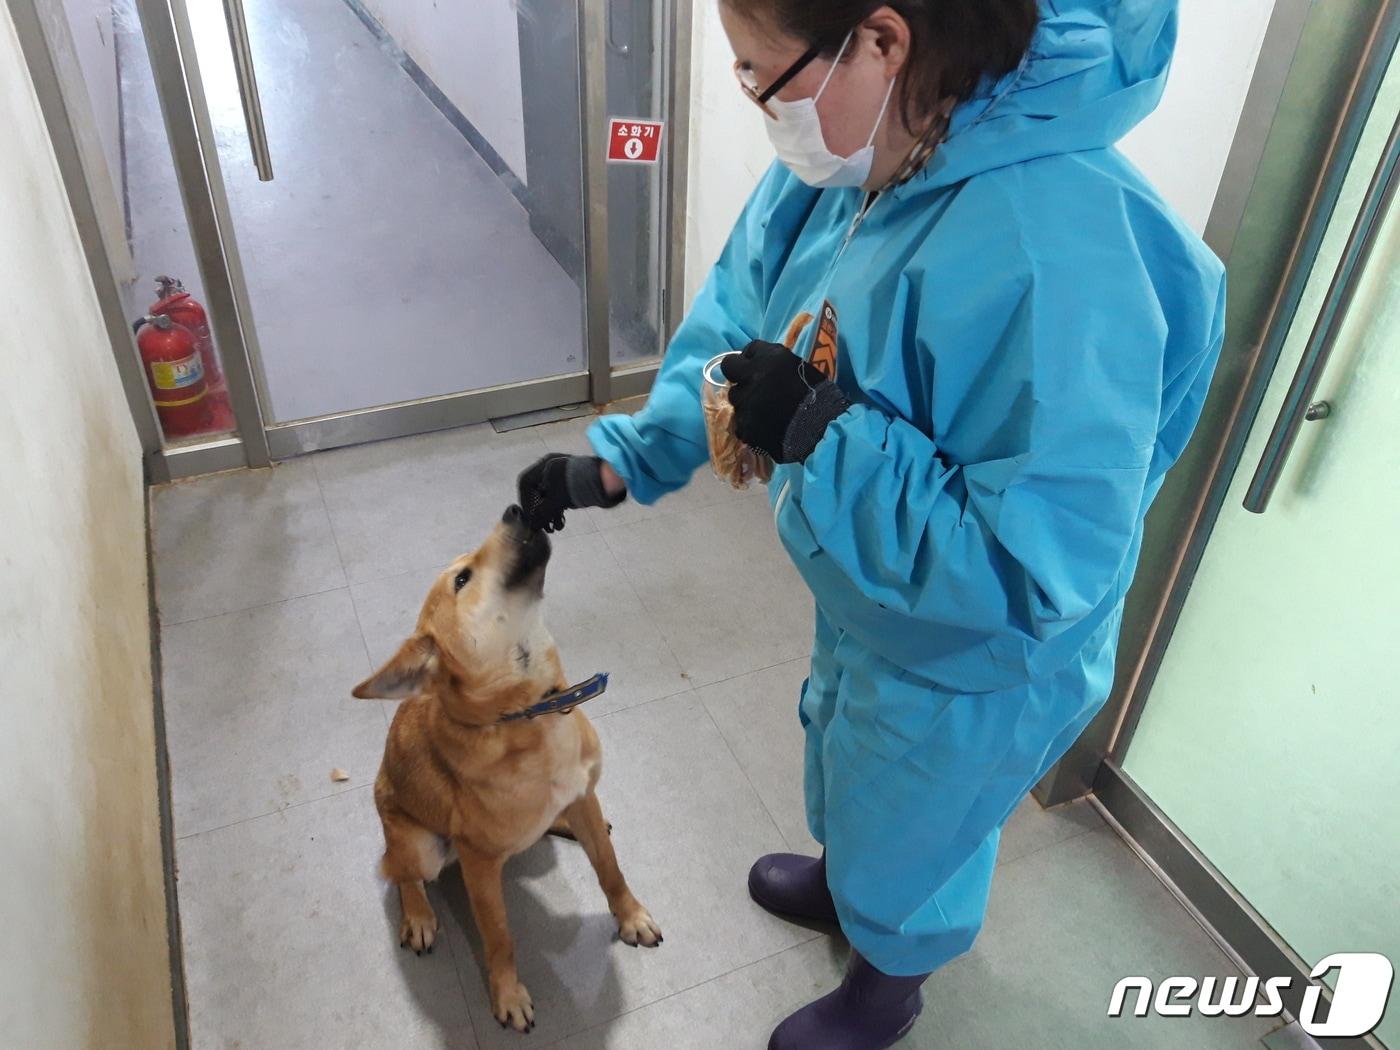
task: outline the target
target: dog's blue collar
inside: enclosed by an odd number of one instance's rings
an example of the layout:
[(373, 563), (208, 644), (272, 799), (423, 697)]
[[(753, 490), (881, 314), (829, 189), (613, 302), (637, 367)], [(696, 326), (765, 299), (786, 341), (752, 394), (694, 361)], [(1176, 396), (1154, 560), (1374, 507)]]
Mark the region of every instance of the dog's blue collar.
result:
[(520, 720), (529, 720), (546, 714), (567, 714), (580, 704), (593, 699), (605, 692), (608, 684), (609, 677), (608, 673), (599, 673), (584, 681), (566, 689), (548, 694), (538, 703), (522, 711), (513, 712), (500, 717), (498, 724), (508, 723)]

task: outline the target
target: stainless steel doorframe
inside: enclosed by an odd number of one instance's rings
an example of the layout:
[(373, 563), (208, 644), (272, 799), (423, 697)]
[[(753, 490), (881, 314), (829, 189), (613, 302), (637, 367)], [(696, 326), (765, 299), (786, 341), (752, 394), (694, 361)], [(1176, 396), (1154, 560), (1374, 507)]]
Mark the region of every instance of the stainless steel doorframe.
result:
[[(1270, 924), (1124, 771), (1115, 760), (1103, 762), (1094, 781), (1092, 802), (1115, 832), (1127, 844), (1241, 971), (1264, 979), (1289, 977), (1288, 985), (1280, 990), (1284, 1021), (1295, 1022), (1303, 1004), (1306, 989), (1312, 985), (1311, 966), (1291, 948)], [(1322, 1039), (1319, 1044), (1331, 1050), (1386, 1050), (1373, 1032), (1359, 1037)], [(1324, 981), (1318, 981), (1320, 1005), (1316, 1016), (1329, 1017), (1334, 992)]]
[(267, 432), (273, 459), (284, 459), (315, 451), (459, 427), (492, 419), (587, 401), (591, 377), (585, 371), (452, 395), (425, 398), (388, 406), (331, 415), (271, 426)]
[(596, 405), (610, 401), (611, 373), (608, 230), (607, 111), (606, 65), (608, 42), (609, 0), (577, 0), (580, 91), (580, 122), (582, 147), (583, 229), (584, 276), (583, 283), (585, 345), (590, 377), (590, 398)]
[[(457, 394), (429, 398), (268, 426), (266, 433), (271, 460), (281, 460), (312, 452), (464, 426), (496, 418), (588, 401), (589, 373), (579, 372), (544, 379)], [(224, 439), (168, 450), (165, 459), (170, 481), (244, 467), (242, 452), (238, 439)]]
[[(187, 13), (181, 0), (135, 0), (179, 185), (209, 311), (209, 317), (225, 375), (246, 466), (257, 467), (270, 465), (259, 397), (253, 380), (254, 336), (247, 291), (238, 256), (220, 170), (216, 142), (200, 75)], [(176, 450), (167, 451), (167, 462)]]
[(1391, 205), (1400, 186), (1400, 115), (1396, 118), (1381, 161), (1373, 177), (1310, 338), (1244, 502), (1245, 509), (1257, 514), (1265, 513), (1287, 465), (1292, 448), (1305, 423), (1327, 417), (1313, 414), (1321, 407), (1311, 402), (1348, 316), (1359, 285), (1359, 275), (1367, 267)]
[(663, 186), (664, 200), (661, 242), (664, 252), (662, 283), (662, 352), (680, 324), (686, 309), (685, 269), (688, 226), (687, 217), (689, 177), (690, 111), (692, 87), (692, 54), (694, 19), (694, 0), (657, 0), (662, 5), (663, 37), (667, 43), (664, 94), (667, 125), (666, 167)]

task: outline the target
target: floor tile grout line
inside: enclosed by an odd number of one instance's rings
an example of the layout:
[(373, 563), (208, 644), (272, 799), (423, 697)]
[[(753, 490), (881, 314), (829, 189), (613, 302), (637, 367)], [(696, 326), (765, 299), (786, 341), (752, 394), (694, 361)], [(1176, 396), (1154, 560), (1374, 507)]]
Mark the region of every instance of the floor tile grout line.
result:
[(811, 660), (808, 654), (802, 654), (777, 661), (773, 663), (738, 672), (713, 681), (693, 686), (697, 692), (704, 689), (733, 682), (740, 678), (757, 674), (793, 663)]
[[(367, 660), (367, 673), (372, 673), (374, 664), (363, 622), (359, 612), (350, 575), (325, 493), (317, 461), (319, 457), (313, 453), (311, 457), (312, 474), (315, 480), (342, 574), (345, 579), (351, 605)], [(390, 724), (391, 718), (385, 710), (383, 714), (386, 727)]]
[(349, 574), (335, 526), (334, 519), (329, 510), (329, 503), (326, 497), (318, 463), (318, 455), (313, 454), (309, 457), (312, 476), (315, 481), (318, 495), (337, 556), (337, 560), (347, 587), (350, 583)]
[(353, 587), (348, 587), (349, 595), (358, 628), (367, 659), (367, 668), (371, 673), (375, 667), (374, 659), (370, 652), (368, 641), (355, 597)]
[[(657, 628), (669, 651), (684, 675), (691, 681), (691, 689), (695, 691), (728, 682), (747, 675), (754, 674), (800, 660), (809, 659), (809, 654), (801, 654), (757, 667), (737, 672), (713, 681), (701, 683), (695, 682), (676, 653), (665, 633)], [(618, 554), (607, 539), (606, 531), (599, 529), (599, 533), (603, 538), (623, 574), (624, 579), (649, 617), (656, 623), (657, 617), (645, 602)]]
[(647, 706), (688, 694), (693, 694), (703, 706), (704, 700), (699, 695), (702, 690), (727, 683), (748, 675), (756, 674), (803, 659), (803, 657), (796, 657), (789, 660), (748, 671), (742, 672), (731, 677), (702, 685), (692, 683), (685, 688), (624, 707), (610, 710), (598, 715), (590, 715), (592, 722), (597, 723), (614, 716), (638, 710)]
[[(342, 573), (346, 581), (346, 588), (367, 660), (366, 673), (372, 673), (374, 669), (374, 661), (370, 652), (368, 640), (355, 596), (353, 586), (349, 581), (349, 574), (333, 520), (330, 514), (319, 472), (313, 454), (311, 465), (317, 488)], [(386, 708), (381, 704), (381, 711), (387, 728), (391, 721)]]
[(645, 1003), (639, 1004), (612, 1017), (563, 1036), (543, 1046), (554, 1046), (565, 1041), (607, 1028), (625, 1017), (653, 1007), (764, 963), (805, 946), (828, 934), (808, 931), (810, 935), (794, 943), (761, 957), (739, 965), (723, 972)]
[(196, 617), (172, 621), (162, 620), (158, 626), (162, 629), (199, 623), (215, 619), (273, 607), (304, 599), (330, 594), (343, 590), (350, 590), (347, 583), (333, 587), (289, 596)]
[(323, 485), (318, 463), (318, 455), (312, 454), (310, 458), (311, 473), (315, 481), (318, 494), (337, 556), (337, 560), (347, 587), (350, 585), (349, 573), (339, 540), (333, 517), (330, 512)]
[(628, 707), (618, 707), (611, 711), (605, 711), (601, 714), (592, 714), (587, 716), (595, 725), (604, 720), (620, 714), (626, 714), (630, 711), (639, 711), (644, 707), (650, 707), (654, 704), (663, 703), (667, 700), (673, 700), (681, 696), (695, 696), (699, 700), (693, 686), (686, 686), (685, 689), (679, 689), (674, 693), (667, 693), (663, 696), (655, 696), (648, 700), (643, 700)]
[[(412, 564), (386, 572), (378, 572), (363, 578), (354, 578), (345, 560), (324, 489), (324, 480), (319, 469), (319, 462), (324, 455), (342, 452), (351, 452), (375, 446), (460, 435), (465, 431), (486, 428), (492, 437), (500, 438), (505, 436), (494, 431), (488, 420), (424, 433), (406, 435), (309, 453), (305, 458), (310, 460), (339, 560), (347, 585), (351, 587), (373, 583), (411, 572), (427, 571), (434, 568), (441, 568), (456, 555), (451, 555), (439, 561)], [(531, 427), (507, 433), (527, 436), (537, 444), (541, 453), (546, 453), (550, 450), (542, 437), (532, 432), (535, 428)], [(488, 451), (484, 444), (473, 448), (478, 451)]]
[[(654, 626), (657, 622), (656, 614), (649, 607), (636, 586), (617, 552), (609, 542), (600, 527), (598, 533), (602, 539), (604, 547), (608, 552), (621, 576), (624, 583), (645, 613), (647, 618)], [(694, 685), (687, 670), (664, 632), (658, 626), (656, 630), (677, 668), (693, 690)]]
[[(366, 674), (373, 674), (375, 669), (374, 659), (370, 652), (368, 639), (365, 629), (363, 620), (360, 615), (353, 587), (347, 587), (348, 594), (356, 624), (367, 660), (366, 669)], [(378, 702), (387, 728), (392, 724), (392, 717), (389, 712), (389, 703)]]
[[(735, 672), (715, 680), (702, 683), (696, 683), (675, 651), (665, 633), (658, 630), (667, 651), (689, 684), (685, 689), (643, 702), (648, 703), (687, 691), (693, 691), (725, 683), (750, 674), (754, 674), (793, 662), (809, 658), (805, 653), (784, 658), (774, 662)], [(654, 622), (658, 619), (642, 597), (632, 577), (623, 564), (616, 550), (608, 540), (605, 529), (598, 528), (594, 532), (579, 534), (579, 538), (596, 535), (602, 538), (609, 554), (621, 572), (623, 581), (649, 618)], [(425, 573), (439, 567), (439, 562), (421, 564), (361, 580), (353, 580), (348, 585), (351, 595), (352, 605), (356, 610), (357, 620), (363, 636), (363, 626), (358, 617), (358, 606), (353, 593), (356, 587), (366, 586), (415, 573)], [(279, 601), (265, 604), (279, 604)], [(365, 647), (368, 654), (367, 638)], [(607, 714), (614, 714), (618, 711), (612, 711)], [(612, 528), (621, 528), (626, 526), (617, 526)], [(369, 661), (373, 667), (373, 658)]]
[[(457, 554), (447, 555), (430, 562), (425, 560), (393, 569), (387, 572), (377, 573), (361, 578), (349, 579), (348, 585), (352, 588), (374, 585), (402, 576), (421, 573), (440, 572), (455, 558), (463, 552), (458, 550)], [(566, 538), (570, 540), (579, 539), (599, 534), (596, 530), (594, 532), (576, 533)]]
[(1105, 830), (1110, 830), (1106, 824), (1104, 827), (1083, 829), (1050, 842), (1046, 843), (1018, 856), (998, 862), (996, 866), (999, 869), (1004, 869), (1049, 850), (1057, 848), (1084, 836), (1098, 833)]
[(679, 697), (696, 694), (696, 691), (691, 685), (663, 696), (654, 697), (625, 707), (605, 711), (601, 714), (589, 716), (591, 722), (597, 724), (615, 716), (641, 710), (646, 707), (661, 703), (667, 700), (673, 700)]
[[(772, 811), (769, 807), (718, 723), (704, 698), (700, 694), (703, 690), (750, 675), (799, 661), (804, 657), (795, 657), (786, 661), (738, 674), (703, 686), (695, 686), (620, 709), (609, 711), (592, 719), (596, 723), (617, 715), (629, 712), (689, 693), (694, 695), (715, 727), (731, 756), (739, 767), (751, 789), (760, 802), (784, 843), (791, 849), (797, 849), (788, 840)], [(1083, 836), (1103, 830), (1103, 828), (1082, 828), (1003, 862), (998, 866), (1007, 867), (1046, 850), (1063, 844)]]
[(775, 816), (750, 776), (742, 761), (736, 753), (707, 703), (700, 697), (699, 702), (708, 719), (718, 734), (727, 751), (739, 769), (754, 796), (769, 819), (780, 841), (790, 850), (796, 849), (787, 839)]
[[(453, 944), (453, 939), (447, 932), (444, 920), (439, 920), (439, 932), (446, 945), (457, 981), (463, 1004), (476, 1046), (480, 1050), (484, 1045), (482, 1034), (478, 1027), (475, 1012), (472, 1008), (470, 995), (467, 990), (466, 979), (464, 975)], [(448, 914), (450, 919), (450, 910)]]
[[(1162, 872), (1158, 871), (1133, 842), (1125, 838), (1121, 829), (1106, 820), (1103, 827), (1082, 834), (1107, 833), (1112, 841), (1129, 853), (1136, 866), (1145, 870), (1150, 878), (1157, 896), (1168, 905), (1181, 912), (1188, 924), (1195, 926), (1205, 937), (1208, 947), (1214, 951), (1227, 967), (1234, 969), (1242, 976), (1248, 975), (1248, 969), (1230, 953), (1217, 937), (1216, 932), (1196, 913), (1171, 881)], [(1069, 837), (1066, 842), (1082, 836), (1083, 834)]]
[(367, 783), (331, 792), (327, 794), (247, 817), (214, 827), (201, 829), (176, 836), (176, 841), (181, 842), (255, 821), (282, 814), (294, 809), (367, 790), (373, 787), (373, 781)]
[[(440, 561), (418, 563), (360, 578), (352, 578), (339, 547), (333, 516), (329, 514), (328, 505), (325, 501), (319, 469), (314, 471), (323, 502), (330, 522), (332, 535), (337, 545), (337, 551), (348, 586), (352, 587), (370, 584), (413, 572), (426, 572), (434, 568), (439, 568), (446, 562)], [(594, 518), (594, 531), (587, 533), (575, 533), (576, 536), (600, 535), (606, 539), (605, 534), (635, 525), (643, 525), (660, 519), (680, 516), (690, 512), (711, 508), (733, 502), (734, 498), (721, 494), (714, 499), (710, 499), (693, 506), (680, 506), (673, 510), (659, 511), (652, 517), (639, 520), (606, 525), (600, 524)], [(539, 443), (544, 451), (548, 452), (552, 449), (546, 440), (538, 434), (530, 434), (532, 438)], [(611, 543), (607, 543), (608, 550), (616, 559), (617, 553)], [(635, 594), (637, 589), (628, 575), (626, 581)], [(314, 453), (309, 456), (314, 461), (322, 453)], [(408, 435), (409, 438), (434, 435)], [(434, 433), (450, 433), (454, 431), (450, 430)], [(452, 430), (460, 430), (465, 428), (458, 427)], [(537, 428), (523, 428), (528, 431)]]

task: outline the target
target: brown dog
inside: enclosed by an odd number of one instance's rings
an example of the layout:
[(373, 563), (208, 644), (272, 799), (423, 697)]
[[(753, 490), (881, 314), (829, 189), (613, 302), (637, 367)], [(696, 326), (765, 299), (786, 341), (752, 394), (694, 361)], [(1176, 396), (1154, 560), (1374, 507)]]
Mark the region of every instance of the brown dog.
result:
[(518, 508), (511, 507), (479, 551), (456, 560), (433, 584), (420, 614), (416, 632), (381, 669), (352, 691), (359, 698), (408, 698), (395, 713), (375, 788), (375, 800), (387, 841), (381, 872), (399, 887), (402, 909), (401, 944), (420, 952), (433, 946), (438, 924), (423, 887), (448, 863), (448, 845), (454, 846), (483, 944), (495, 1019), (522, 1032), (533, 1027), (533, 1004), (517, 973), (501, 883), (504, 863), (552, 830), (572, 834), (587, 852), (625, 943), (653, 947), (662, 942), (661, 930), (629, 889), (617, 863), (595, 789), (602, 767), (597, 733), (580, 710), (501, 723), (503, 717), (538, 704), (546, 694), (568, 687), (555, 646), (541, 619), (541, 598), (550, 545), (545, 535), (526, 528)]

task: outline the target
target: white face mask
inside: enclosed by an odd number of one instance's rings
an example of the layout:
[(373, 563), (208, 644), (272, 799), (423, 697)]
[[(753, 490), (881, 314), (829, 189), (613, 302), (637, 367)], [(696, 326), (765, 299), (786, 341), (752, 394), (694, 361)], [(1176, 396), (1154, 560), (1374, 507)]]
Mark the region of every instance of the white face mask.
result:
[(767, 134), (780, 160), (804, 183), (817, 188), (860, 187), (869, 179), (875, 154), (874, 141), (886, 113), (895, 83), (892, 79), (866, 146), (849, 157), (841, 157), (831, 152), (826, 144), (816, 104), (825, 90), (852, 38), (854, 30), (847, 36), (837, 57), (816, 95), (811, 98), (787, 102), (772, 97), (766, 104), (777, 118), (764, 118)]

